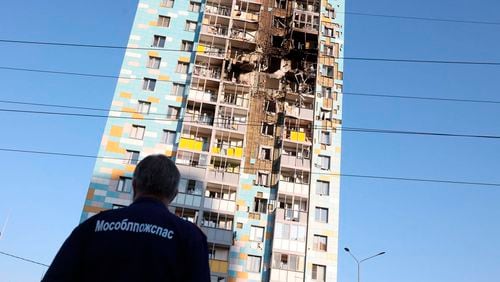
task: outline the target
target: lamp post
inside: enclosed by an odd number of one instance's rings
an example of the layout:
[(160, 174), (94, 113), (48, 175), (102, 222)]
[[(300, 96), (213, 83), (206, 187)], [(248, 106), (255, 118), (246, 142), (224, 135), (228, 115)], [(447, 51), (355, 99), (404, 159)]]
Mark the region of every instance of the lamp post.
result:
[(362, 260), (358, 260), (352, 253), (349, 248), (345, 247), (344, 250), (351, 255), (356, 262), (357, 264), (357, 281), (360, 282), (360, 267), (361, 263), (370, 259), (374, 258), (378, 256), (383, 255), (386, 253), (385, 251), (371, 256), (363, 259)]

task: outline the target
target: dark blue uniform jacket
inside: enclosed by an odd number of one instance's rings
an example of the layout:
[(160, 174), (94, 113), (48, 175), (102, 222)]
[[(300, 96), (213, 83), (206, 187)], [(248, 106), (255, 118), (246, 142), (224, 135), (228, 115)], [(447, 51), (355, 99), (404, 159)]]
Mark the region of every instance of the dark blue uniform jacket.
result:
[(62, 246), (42, 281), (50, 282), (57, 281), (177, 281), (187, 282), (192, 281), (201, 282), (210, 281), (207, 242), (206, 237), (197, 226), (172, 214), (163, 203), (155, 199), (145, 197), (137, 200), (129, 207), (101, 212), (82, 223), (76, 228)]

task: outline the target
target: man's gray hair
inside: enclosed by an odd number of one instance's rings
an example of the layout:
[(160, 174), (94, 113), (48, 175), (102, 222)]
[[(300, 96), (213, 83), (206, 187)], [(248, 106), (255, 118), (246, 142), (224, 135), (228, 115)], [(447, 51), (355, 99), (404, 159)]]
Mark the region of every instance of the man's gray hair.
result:
[(133, 176), (134, 186), (137, 192), (158, 196), (163, 198), (167, 198), (170, 202), (175, 198), (178, 192), (178, 186), (180, 179), (180, 174), (174, 162), (164, 155), (157, 154), (159, 155), (152, 155), (148, 156), (138, 163), (135, 169)]

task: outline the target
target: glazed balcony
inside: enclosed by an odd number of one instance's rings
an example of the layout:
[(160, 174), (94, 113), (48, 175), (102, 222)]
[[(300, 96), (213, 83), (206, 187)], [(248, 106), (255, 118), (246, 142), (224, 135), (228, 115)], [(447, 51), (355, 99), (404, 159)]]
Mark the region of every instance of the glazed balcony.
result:
[(309, 184), (301, 183), (289, 182), (281, 180), (279, 183), (279, 190), (278, 192), (280, 193), (305, 197), (308, 197), (309, 193)]
[(286, 155), (282, 155), (281, 158), (281, 166), (290, 168), (303, 170), (308, 171), (310, 171), (311, 162), (310, 159), (302, 157), (303, 158), (300, 158), (296, 156)]

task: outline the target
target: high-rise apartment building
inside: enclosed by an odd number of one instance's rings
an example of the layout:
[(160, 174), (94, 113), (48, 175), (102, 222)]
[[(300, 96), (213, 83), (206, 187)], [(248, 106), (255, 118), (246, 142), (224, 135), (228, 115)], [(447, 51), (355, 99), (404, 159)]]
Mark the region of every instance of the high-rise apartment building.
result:
[(140, 0), (110, 112), (95, 167), (82, 216), (82, 221), (104, 209), (118, 208), (131, 203), (131, 177), (136, 163), (147, 155), (160, 153), (174, 158), (182, 175), (179, 194), (170, 207), (175, 214), (199, 225), (208, 237), (210, 265), (214, 281), (336, 281), (337, 273), (339, 194), (340, 139), (341, 109), (344, 0)]

